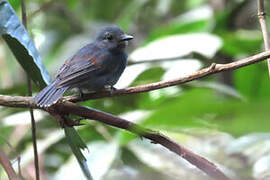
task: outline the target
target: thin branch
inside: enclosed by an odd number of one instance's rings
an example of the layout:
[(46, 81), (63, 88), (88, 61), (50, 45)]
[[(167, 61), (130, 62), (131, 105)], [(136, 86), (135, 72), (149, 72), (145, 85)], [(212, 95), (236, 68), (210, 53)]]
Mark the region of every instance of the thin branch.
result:
[(5, 153), (1, 147), (0, 148), (0, 163), (3, 167), (4, 168), (6, 173), (7, 173), (9, 179), (12, 180), (19, 180), (18, 176), (16, 175), (15, 170), (14, 170), (8, 157)]
[(117, 96), (129, 94), (139, 93), (151, 91), (159, 89), (177, 85), (192, 81), (198, 79), (200, 79), (207, 76), (224, 71), (228, 71), (236, 69), (256, 63), (260, 62), (270, 57), (270, 51), (266, 51), (247, 58), (230, 63), (224, 64), (214, 64), (214, 63), (210, 66), (199, 71), (193, 73), (193, 74), (183, 77), (166, 81), (162, 81), (148, 84), (131, 87), (123, 89), (115, 90), (113, 94), (109, 92), (101, 92), (89, 94), (84, 95), (83, 98), (80, 97), (76, 95), (74, 96), (69, 96), (62, 98), (65, 100), (76, 102), (83, 101), (91, 99), (96, 99), (100, 98)]
[[(36, 180), (40, 180), (39, 169), (38, 153), (37, 149), (36, 132), (36, 125), (33, 110), (30, 106), (29, 112), (30, 111), (31, 122), (32, 132), (32, 138), (34, 154), (34, 158), (35, 170)], [(26, 29), (27, 29), (27, 20), (26, 9), (25, 0), (21, 0), (22, 17), (22, 21)], [(27, 78), (28, 92), (28, 96), (32, 96), (32, 83), (30, 78), (28, 74), (27, 73)]]
[(11, 145), (7, 139), (7, 138), (0, 134), (0, 138), (2, 138), (2, 139), (7, 145), (11, 150), (11, 151), (15, 153), (17, 157), (18, 167), (18, 173), (19, 177), (23, 177), (21, 172), (21, 168), (20, 161), (21, 163), (21, 158), (19, 154), (16, 149), (17, 148), (15, 148)]
[[(78, 96), (67, 96), (61, 99), (63, 101), (67, 101), (76, 102), (83, 101), (91, 99), (96, 99), (100, 98), (117, 96), (131, 94), (146, 92), (177, 85), (181, 84), (205, 77), (223, 71), (227, 71), (236, 69), (260, 62), (270, 57), (270, 51), (266, 51), (247, 58), (230, 63), (224, 64), (213, 64), (207, 68), (205, 68), (190, 75), (184, 77), (171, 80), (167, 81), (163, 81), (159, 82), (136, 86), (123, 89), (116, 90), (112, 95), (110, 92), (102, 92), (86, 95), (83, 99)], [(39, 109), (39, 107), (32, 103), (32, 97), (12, 96), (6, 96), (0, 95), (0, 105), (4, 106), (13, 107), (29, 108), (30, 107)], [(60, 100), (58, 103), (62, 103)]]
[[(264, 11), (264, 0), (257, 0), (258, 10), (258, 16), (261, 27), (262, 32), (264, 41), (265, 51), (270, 50), (269, 38), (267, 29), (266, 20), (266, 13)], [(269, 77), (270, 75), (270, 59), (268, 59), (268, 65)]]
[(159, 144), (165, 147), (171, 151), (177, 154), (210, 176), (216, 179), (221, 180), (228, 180), (229, 178), (224, 175), (215, 165), (204, 158), (200, 156), (195, 154), (182, 146), (178, 144), (169, 138), (163, 135), (158, 132), (147, 129), (140, 126), (136, 124), (108, 113), (103, 112), (92, 108), (81, 106), (70, 102), (66, 102), (62, 104), (58, 104), (55, 108), (57, 112), (68, 113), (89, 119), (93, 119), (111, 126), (123, 129), (131, 132), (148, 139), (155, 144)]
[[(42, 109), (48, 111), (55, 108), (63, 114), (72, 114), (91, 119), (94, 119), (112, 126), (128, 130), (139, 135), (149, 139), (156, 143), (160, 144), (179, 155), (209, 175), (218, 179), (228, 179), (216, 166), (205, 159), (189, 151), (176, 143), (172, 141), (168, 138), (158, 133), (141, 127), (133, 123), (109, 114), (100, 111), (85, 107), (79, 106), (70, 102), (66, 102), (62, 100), (55, 105), (47, 109)], [(127, 94), (137, 93), (150, 91), (180, 84), (208, 76), (215, 73), (232, 70), (259, 62), (270, 57), (270, 51), (267, 51), (232, 63), (224, 64), (213, 64), (209, 67), (201, 70), (185, 77), (172, 80), (168, 81), (159, 82), (118, 90), (112, 95), (107, 92), (103, 92), (90, 95), (87, 99), (99, 98), (111, 96), (117, 96)], [(0, 105), (12, 107), (35, 108), (39, 108), (32, 101), (32, 97), (10, 96), (6, 96), (0, 95)], [(75, 102), (83, 100), (72, 96), (64, 99), (65, 100), (69, 99)]]
[[(142, 137), (144, 137), (150, 140), (154, 143), (159, 144), (165, 147), (171, 151), (177, 154), (210, 176), (216, 179), (223, 180), (228, 180), (229, 178), (224, 175), (215, 165), (204, 158), (198, 155), (197, 155), (178, 144), (167, 137), (159, 133), (139, 126), (139, 125), (107, 113), (87, 107), (80, 106), (71, 102), (60, 102), (49, 108), (42, 109), (50, 113), (52, 112), (56, 112), (63, 115), (71, 114), (90, 119), (99, 121), (108, 125), (126, 130), (136, 134)], [(32, 97), (10, 96), (6, 96), (0, 95), (0, 105), (3, 105), (13, 107), (26, 107), (39, 108), (32, 101)]]

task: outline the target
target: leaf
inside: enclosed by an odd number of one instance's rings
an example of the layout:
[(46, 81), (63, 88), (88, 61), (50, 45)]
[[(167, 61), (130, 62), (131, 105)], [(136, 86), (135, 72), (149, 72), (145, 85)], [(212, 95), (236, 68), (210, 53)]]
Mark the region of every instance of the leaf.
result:
[(40, 55), (35, 46), (28, 33), (20, 21), (16, 14), (16, 13), (8, 2), (4, 0), (0, 0), (0, 34), (10, 48), (17, 60), (33, 81), (41, 88), (45, 87), (49, 82), (50, 78), (48, 73), (42, 62)]
[(65, 134), (67, 141), (68, 144), (70, 145), (71, 149), (75, 156), (85, 176), (88, 180), (92, 180), (93, 179), (91, 175), (90, 171), (86, 162), (87, 162), (86, 158), (84, 156), (81, 151), (82, 150), (87, 149), (87, 147), (86, 145), (81, 138), (77, 132), (74, 127), (64, 127)]
[(255, 164), (253, 168), (253, 177), (257, 179), (268, 179), (270, 176), (270, 170), (269, 172), (270, 166), (270, 156), (268, 152), (268, 155), (264, 156), (258, 160)]
[(246, 135), (234, 140), (228, 144), (227, 145), (226, 150), (225, 148), (226, 153), (231, 154), (243, 153), (246, 150), (251, 147), (264, 141), (269, 140), (270, 136), (270, 133), (254, 133)]
[(164, 129), (170, 131), (183, 131), (184, 128), (193, 128), (195, 127), (215, 129), (225, 131), (237, 136), (253, 132), (269, 132), (270, 126), (269, 115), (270, 117), (269, 108), (270, 104), (268, 100), (262, 100), (258, 101), (254, 100), (250, 101), (241, 101), (234, 99), (227, 99), (220, 97), (210, 89), (197, 88), (188, 91), (168, 102), (155, 110), (146, 120), (141, 123), (142, 126), (151, 128)]
[[(145, 140), (137, 139), (135, 140), (134, 140), (130, 143), (128, 145), (129, 150), (133, 152), (136, 157), (145, 164), (150, 167), (157, 171), (156, 173), (162, 173), (167, 172), (164, 174), (169, 174), (173, 177), (177, 177), (177, 179), (210, 179), (204, 177), (206, 176), (201, 174), (203, 173), (198, 173), (197, 169), (193, 168), (193, 166), (183, 159), (178, 157), (177, 155), (171, 152), (166, 150), (162, 147), (155, 144), (151, 144)], [(192, 138), (185, 137), (186, 139), (194, 141)], [(166, 169), (166, 171), (163, 170)]]
[(238, 92), (237, 91), (237, 90), (232, 87), (228, 86), (228, 85), (216, 82), (206, 82), (200, 81), (196, 81), (188, 84), (195, 87), (201, 87), (213, 89), (220, 93), (236, 98), (241, 99), (239, 100), (244, 100), (244, 97)]
[(263, 63), (256, 64), (243, 68), (240, 69), (234, 72), (234, 80), (236, 89), (244, 96), (248, 98), (249, 99), (255, 99), (259, 100), (260, 99), (262, 100), (269, 99), (270, 96), (266, 96), (266, 94), (268, 94), (270, 90), (270, 84), (268, 83), (269, 79), (267, 65), (262, 62)]
[[(96, 141), (97, 142), (90, 143), (87, 145), (91, 147), (91, 152), (96, 155), (94, 157), (91, 153), (91, 155), (86, 155), (87, 160), (88, 164), (93, 171), (93, 176), (95, 180), (99, 180), (104, 179), (103, 176), (111, 170), (111, 167), (115, 161), (118, 157), (119, 150), (119, 146), (118, 144), (114, 142)], [(82, 179), (82, 176), (76, 170), (75, 162), (73, 158), (71, 158), (68, 162), (62, 165), (60, 170), (56, 173), (56, 175), (54, 179), (62, 179), (62, 177), (66, 177), (68, 173), (69, 180), (70, 179)]]
[(129, 28), (132, 24), (132, 19), (137, 12), (140, 12), (140, 10), (147, 1), (145, 0), (138, 0), (134, 1), (130, 1), (130, 2), (125, 9), (124, 9), (119, 17), (118, 21), (117, 21), (119, 26), (123, 28), (124, 30), (128, 30)]
[(231, 32), (225, 31), (227, 32), (220, 33), (220, 37), (224, 40), (224, 43), (222, 48), (221, 51), (229, 55), (235, 56), (241, 54), (254, 54), (258, 53), (261, 49), (262, 39), (260, 32), (256, 31), (250, 31), (252, 30), (247, 31), (241, 30), (239, 30), (235, 32)]
[(176, 18), (175, 20), (165, 24), (165, 25), (155, 29), (149, 36), (148, 42), (163, 37), (171, 35), (202, 32), (209, 32), (211, 29), (213, 25), (213, 17), (212, 19), (213, 14), (213, 10), (208, 6), (201, 6), (201, 7), (194, 9), (191, 10)]
[[(40, 56), (34, 44), (29, 35), (24, 27), (21, 23), (15, 12), (7, 1), (3, 0), (0, 0), (0, 34), (6, 42), (15, 56), (18, 61), (24, 69), (36, 84), (41, 88), (45, 87), (50, 81), (49, 74), (44, 66)], [(88, 179), (92, 179), (91, 175), (86, 163), (86, 160), (81, 151), (81, 149), (87, 148), (85, 144), (82, 140), (79, 135), (74, 128), (65, 127), (65, 133), (72, 151), (77, 159), (82, 170), (85, 175)]]
[[(145, 46), (137, 49), (129, 56), (134, 62), (138, 61), (138, 63), (141, 59), (148, 60), (166, 58), (172, 58), (186, 55), (195, 52), (199, 53), (211, 59), (220, 48), (222, 44), (221, 39), (217, 36), (207, 33), (192, 33), (194, 34), (173, 35), (161, 38), (151, 42)], [(206, 47), (205, 42), (208, 42)]]
[(148, 69), (143, 72), (138, 76), (137, 77), (133, 82), (131, 85), (132, 86), (134, 86), (144, 84), (160, 81), (161, 81), (161, 78), (164, 73), (165, 72), (163, 68), (159, 67), (154, 67), (149, 69)]

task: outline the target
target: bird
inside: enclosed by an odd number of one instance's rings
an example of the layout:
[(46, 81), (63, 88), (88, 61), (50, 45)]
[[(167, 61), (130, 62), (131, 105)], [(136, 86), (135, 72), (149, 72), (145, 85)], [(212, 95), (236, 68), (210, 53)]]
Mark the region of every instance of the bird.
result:
[(49, 85), (42, 90), (34, 97), (33, 101), (39, 107), (49, 107), (56, 103), (63, 96), (64, 92), (70, 89), (78, 88), (82, 94), (83, 90), (98, 92), (110, 88), (112, 93), (115, 88), (112, 86), (116, 84), (127, 65), (127, 54), (125, 51), (126, 46), (128, 45), (128, 41), (133, 39), (133, 36), (124, 33), (124, 32), (119, 26), (109, 26), (102, 29), (97, 35), (93, 43), (87, 44), (76, 52), (71, 58), (67, 59), (63, 65), (62, 65)]

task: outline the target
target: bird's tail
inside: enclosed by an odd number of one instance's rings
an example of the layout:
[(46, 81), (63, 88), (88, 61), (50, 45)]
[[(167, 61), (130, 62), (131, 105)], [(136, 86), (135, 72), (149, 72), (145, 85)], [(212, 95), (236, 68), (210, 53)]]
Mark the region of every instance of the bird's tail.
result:
[(52, 82), (35, 96), (33, 100), (39, 107), (48, 107), (54, 104), (61, 98), (64, 93), (68, 88), (66, 87), (57, 88), (56, 86), (59, 80), (57, 79)]

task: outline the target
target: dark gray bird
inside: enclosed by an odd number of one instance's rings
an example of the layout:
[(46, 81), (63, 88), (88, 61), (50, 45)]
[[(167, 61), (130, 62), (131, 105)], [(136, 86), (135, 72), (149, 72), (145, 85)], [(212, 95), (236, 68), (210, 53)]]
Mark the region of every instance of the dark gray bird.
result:
[(43, 107), (48, 107), (56, 103), (62, 96), (65, 91), (72, 88), (78, 88), (81, 90), (87, 90), (98, 91), (103, 90), (105, 86), (109, 86), (112, 90), (114, 86), (118, 80), (123, 72), (126, 66), (127, 62), (127, 55), (125, 52), (125, 48), (128, 43), (126, 42), (134, 38), (133, 37), (124, 33), (122, 29), (116, 26), (111, 26), (103, 29), (99, 32), (94, 42), (83, 47), (73, 56), (64, 63), (56, 75), (54, 80), (46, 87), (34, 97), (34, 101), (38, 106)]

